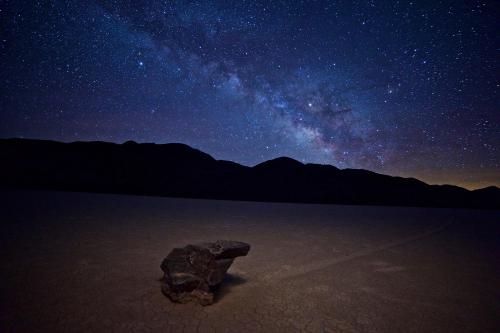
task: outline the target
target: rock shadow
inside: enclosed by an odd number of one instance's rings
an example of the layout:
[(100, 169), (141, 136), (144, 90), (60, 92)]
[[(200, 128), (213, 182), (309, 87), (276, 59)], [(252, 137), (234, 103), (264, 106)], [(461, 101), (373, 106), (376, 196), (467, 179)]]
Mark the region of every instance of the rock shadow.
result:
[(226, 296), (226, 295), (230, 294), (232, 289), (241, 285), (247, 282), (248, 280), (236, 274), (226, 273), (226, 274), (221, 284), (216, 288), (214, 298), (214, 303), (216, 303)]

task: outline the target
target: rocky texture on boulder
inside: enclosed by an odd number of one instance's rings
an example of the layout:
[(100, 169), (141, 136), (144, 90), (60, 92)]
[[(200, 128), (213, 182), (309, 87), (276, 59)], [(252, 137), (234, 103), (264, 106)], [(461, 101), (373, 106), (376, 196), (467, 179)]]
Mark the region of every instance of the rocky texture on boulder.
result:
[(233, 262), (235, 257), (242, 256), (246, 256), (250, 249), (250, 245), (243, 242), (221, 240), (211, 243), (205, 243), (193, 245), (188, 245), (183, 248), (174, 248), (163, 261), (161, 267), (164, 273), (162, 280), (162, 292), (174, 302), (185, 303), (191, 301), (197, 301), (203, 305), (208, 305), (213, 303), (214, 299), (214, 291), (217, 289), (224, 278), (225, 274)]

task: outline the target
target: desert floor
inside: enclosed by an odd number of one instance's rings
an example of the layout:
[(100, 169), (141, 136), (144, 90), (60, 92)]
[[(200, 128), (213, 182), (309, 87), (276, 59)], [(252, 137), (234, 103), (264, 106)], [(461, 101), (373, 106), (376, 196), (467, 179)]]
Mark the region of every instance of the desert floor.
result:
[[(346, 206), (216, 201), (40, 191), (0, 190), (1, 263), (0, 332), (29, 332), (499, 332), (500, 326), (500, 211), (387, 207)], [(172, 304), (160, 291), (161, 261), (173, 247), (195, 242), (219, 239), (241, 240), (252, 244), (249, 256), (236, 259), (213, 305), (205, 307), (195, 304)]]

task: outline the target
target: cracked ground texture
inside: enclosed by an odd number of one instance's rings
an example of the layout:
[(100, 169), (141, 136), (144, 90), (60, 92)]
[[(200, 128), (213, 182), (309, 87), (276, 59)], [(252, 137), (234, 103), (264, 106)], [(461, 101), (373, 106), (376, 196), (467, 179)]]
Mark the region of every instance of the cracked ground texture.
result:
[[(500, 211), (490, 211), (417, 208), (317, 205), (216, 201), (40, 191), (1, 190), (1, 264), (0, 332), (498, 332), (500, 327), (499, 238)], [(229, 239), (247, 242), (253, 245), (248, 256), (235, 259), (213, 305), (205, 307), (194, 304), (172, 304), (160, 291), (161, 261), (173, 247), (199, 241), (213, 241), (219, 239)]]

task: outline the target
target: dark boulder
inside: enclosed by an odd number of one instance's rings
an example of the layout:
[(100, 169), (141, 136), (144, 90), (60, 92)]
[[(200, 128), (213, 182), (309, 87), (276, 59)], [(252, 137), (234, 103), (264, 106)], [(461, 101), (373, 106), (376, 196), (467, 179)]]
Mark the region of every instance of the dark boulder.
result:
[(242, 256), (246, 256), (250, 249), (250, 245), (246, 243), (234, 241), (219, 240), (212, 243), (205, 243), (194, 245), (188, 245), (183, 248), (174, 248), (162, 262), (161, 267), (164, 273), (162, 280), (162, 292), (174, 302), (184, 303), (195, 300), (204, 305), (212, 304), (214, 299), (214, 292), (220, 284), (224, 278), (225, 274), (233, 262), (235, 257)]

